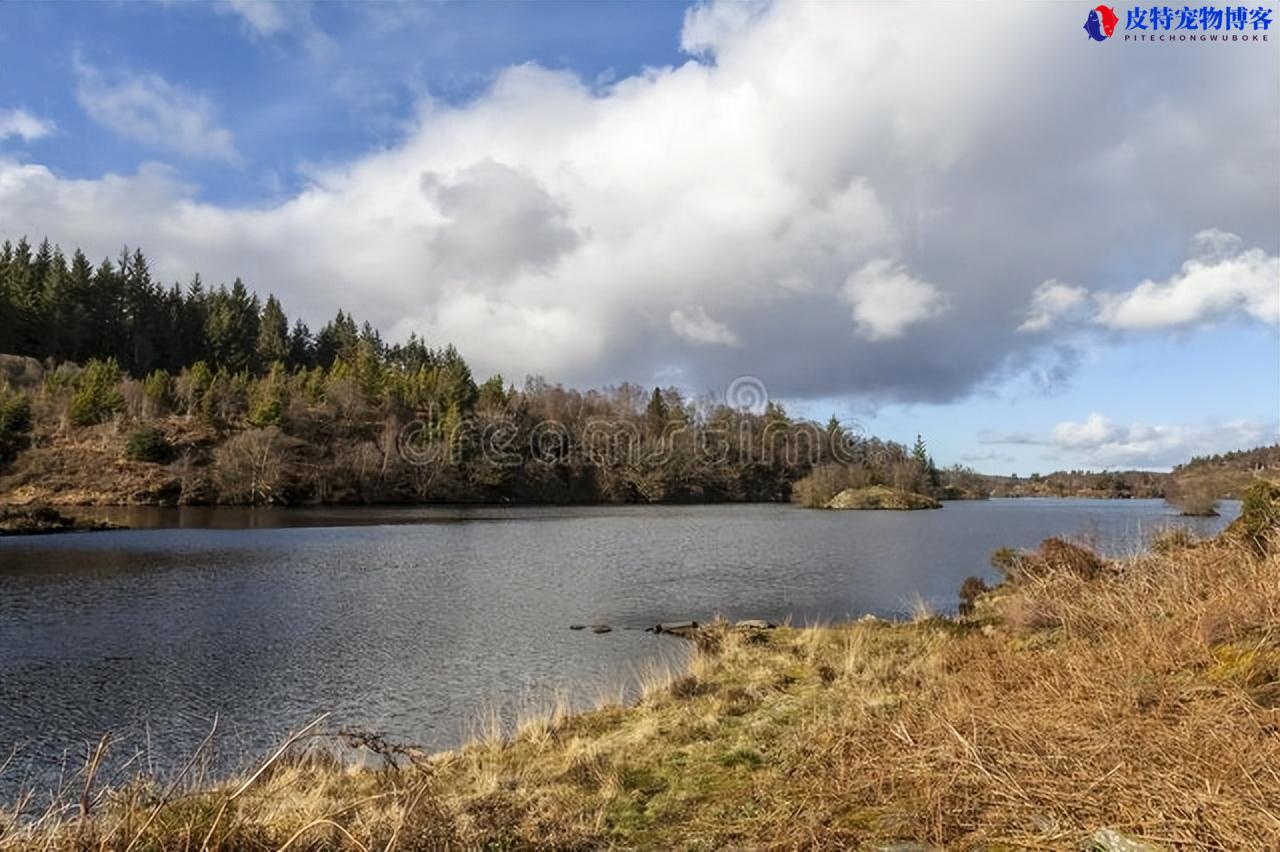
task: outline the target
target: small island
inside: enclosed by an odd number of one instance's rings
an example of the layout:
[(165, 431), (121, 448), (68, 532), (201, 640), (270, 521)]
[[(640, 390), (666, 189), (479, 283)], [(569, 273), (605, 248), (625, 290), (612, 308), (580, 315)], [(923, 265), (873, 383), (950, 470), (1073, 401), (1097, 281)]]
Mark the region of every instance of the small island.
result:
[(106, 522), (72, 517), (47, 506), (0, 506), (0, 536), (11, 535), (28, 535), (50, 533), (120, 529), (120, 526)]
[(873, 485), (859, 488), (848, 488), (841, 491), (824, 504), (823, 508), (835, 510), (912, 510), (941, 508), (942, 503), (932, 497), (914, 492), (896, 489), (881, 485)]

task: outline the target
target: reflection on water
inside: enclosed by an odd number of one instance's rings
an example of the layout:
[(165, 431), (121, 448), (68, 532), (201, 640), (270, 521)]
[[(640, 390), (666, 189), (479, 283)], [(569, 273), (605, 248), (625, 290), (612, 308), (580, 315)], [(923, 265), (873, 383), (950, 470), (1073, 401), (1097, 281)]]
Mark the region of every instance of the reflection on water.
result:
[[(355, 725), (428, 747), (455, 744), (485, 712), (511, 713), (564, 696), (580, 706), (621, 690), (645, 666), (688, 653), (685, 644), (640, 629), (661, 621), (722, 615), (810, 621), (907, 612), (918, 599), (949, 610), (964, 576), (991, 573), (986, 559), (997, 546), (1032, 546), (1050, 534), (1080, 534), (1111, 553), (1131, 549), (1158, 528), (1178, 522), (1205, 534), (1220, 529), (1239, 509), (1231, 504), (1219, 519), (1180, 519), (1159, 501), (996, 500), (950, 504), (935, 512), (819, 512), (777, 505), (670, 507), (518, 508), (115, 509), (94, 513), (135, 527), (127, 531), (0, 539), (0, 753), (18, 747), (19, 756), (0, 778), (0, 793), (10, 794), (23, 780), (45, 782), (65, 759), (77, 765), (87, 742), (111, 730), (120, 756), (137, 748), (161, 772), (182, 762), (219, 716), (219, 767), (272, 746), (284, 732), (328, 711), (332, 726)], [(569, 631), (569, 624), (599, 621), (615, 626), (608, 635)]]

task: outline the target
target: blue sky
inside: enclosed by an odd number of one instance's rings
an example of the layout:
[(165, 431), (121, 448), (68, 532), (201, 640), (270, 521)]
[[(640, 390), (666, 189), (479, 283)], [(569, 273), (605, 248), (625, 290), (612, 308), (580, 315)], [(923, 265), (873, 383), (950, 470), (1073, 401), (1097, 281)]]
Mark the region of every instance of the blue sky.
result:
[(538, 374), (573, 385), (676, 383), (695, 393), (721, 393), (736, 376), (755, 375), (792, 410), (824, 419), (833, 412), (899, 441), (924, 433), (937, 459), (1004, 473), (1084, 467), (1164, 467), (1192, 455), (1278, 440), (1280, 390), (1280, 56), (1275, 45), (1163, 47), (1088, 40), (1076, 6), (607, 3), (0, 3), (0, 231), (42, 237), (104, 256), (125, 243), (144, 247), (162, 277), (226, 281), (238, 275), (316, 326), (344, 306), (400, 338), (412, 332), (458, 344), (480, 373)]
[(76, 60), (96, 68), (155, 74), (212, 100), (220, 123), (232, 130), (241, 161), (207, 160), (183, 163), (182, 176), (198, 184), (202, 199), (246, 206), (286, 195), (305, 185), (308, 166), (344, 160), (399, 140), (422, 96), (460, 103), (482, 91), (500, 68), (527, 62), (572, 70), (591, 80), (631, 75), (648, 65), (670, 64), (680, 59), (677, 37), (686, 5), (662, 2), (607, 5), (547, 2), (320, 4), (280, 9), (281, 31), (264, 30), (228, 7), (210, 3), (8, 3), (0, 13), (3, 72), (0, 76), (0, 103), (21, 106), (56, 123), (60, 131), (30, 146), (30, 152), (68, 177), (95, 178), (106, 172), (128, 172), (156, 154), (156, 148), (100, 132), (76, 101)]

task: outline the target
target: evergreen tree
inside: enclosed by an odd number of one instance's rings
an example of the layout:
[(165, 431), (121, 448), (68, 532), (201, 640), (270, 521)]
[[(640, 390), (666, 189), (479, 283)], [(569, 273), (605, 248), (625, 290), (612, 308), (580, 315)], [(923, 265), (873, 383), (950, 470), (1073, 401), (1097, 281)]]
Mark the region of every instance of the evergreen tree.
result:
[(250, 295), (242, 281), (236, 278), (231, 289), (221, 287), (209, 297), (205, 328), (210, 352), (215, 366), (234, 372), (244, 371), (253, 367), (259, 328), (259, 307), (257, 297)]
[(307, 324), (299, 318), (295, 322), (289, 335), (287, 357), (286, 362), (289, 368), (294, 370), (303, 369), (309, 369), (314, 366), (316, 361), (315, 343)]
[(323, 327), (317, 336), (316, 343), (317, 360), (319, 365), (329, 369), (338, 360), (354, 361), (356, 347), (359, 340), (359, 333), (354, 319), (339, 309), (335, 318)]
[(912, 459), (923, 472), (927, 472), (929, 465), (929, 459), (926, 445), (921, 435), (918, 434), (916, 441), (912, 449)]
[(54, 358), (80, 362), (94, 354), (91, 349), (92, 325), (91, 306), (94, 271), (92, 264), (81, 250), (76, 248), (65, 281), (64, 292), (56, 298), (57, 310), (57, 320), (66, 329), (62, 339), (62, 351), (54, 353)]
[(646, 409), (646, 424), (650, 435), (656, 437), (662, 435), (669, 419), (669, 410), (659, 388), (655, 387), (653, 391)]
[(256, 349), (257, 363), (265, 367), (286, 360), (289, 354), (289, 339), (288, 322), (279, 302), (273, 295), (269, 296), (260, 316)]
[(0, 247), (0, 353), (14, 352), (16, 348), (14, 344), (15, 338), (15, 303), (9, 288), (9, 267), (14, 254), (13, 246), (8, 239)]

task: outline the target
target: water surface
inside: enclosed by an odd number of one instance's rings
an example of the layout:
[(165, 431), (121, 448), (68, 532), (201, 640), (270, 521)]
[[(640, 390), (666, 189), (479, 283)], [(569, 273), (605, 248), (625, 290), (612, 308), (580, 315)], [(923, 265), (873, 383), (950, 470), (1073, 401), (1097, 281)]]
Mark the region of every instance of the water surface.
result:
[[(918, 601), (948, 611), (965, 576), (993, 576), (986, 559), (998, 546), (1033, 546), (1049, 534), (1081, 535), (1112, 554), (1134, 549), (1156, 529), (1179, 523), (1206, 535), (1221, 528), (1239, 509), (1229, 503), (1221, 519), (1181, 519), (1160, 501), (996, 500), (950, 503), (938, 512), (821, 512), (780, 505), (552, 508), (124, 509), (97, 513), (132, 525), (134, 530), (0, 539), (0, 764), (13, 748), (18, 754), (0, 777), (0, 794), (10, 795), (20, 784), (50, 785), (60, 765), (79, 765), (86, 745), (108, 730), (116, 737), (114, 772), (128, 753), (162, 773), (180, 764), (219, 718), (217, 769), (270, 749), (289, 730), (330, 712), (329, 727), (358, 726), (428, 748), (455, 745), (487, 710), (510, 715), (561, 695), (580, 707), (625, 689), (643, 668), (687, 652), (681, 641), (642, 632), (655, 622), (712, 617), (790, 619), (796, 623), (909, 612)], [(597, 621), (616, 628), (605, 636), (567, 628)]]

